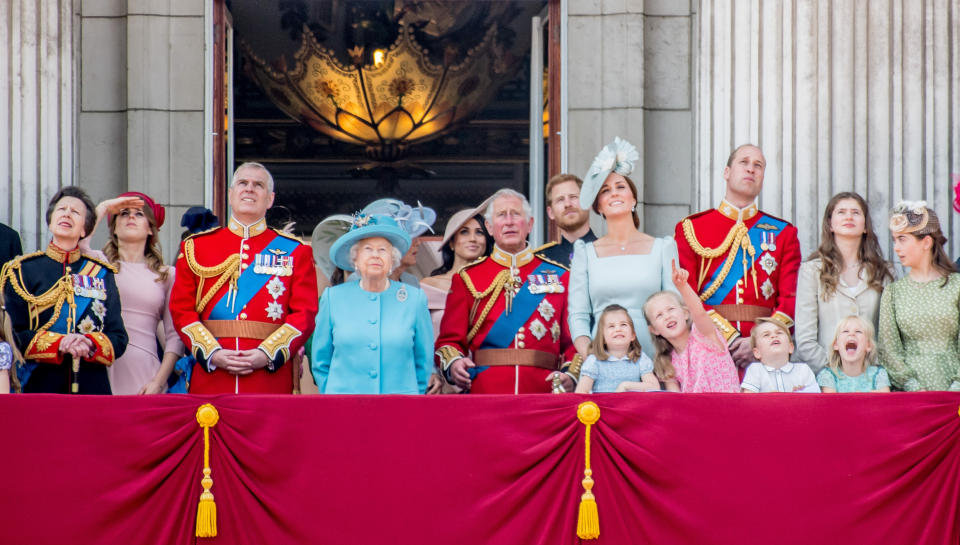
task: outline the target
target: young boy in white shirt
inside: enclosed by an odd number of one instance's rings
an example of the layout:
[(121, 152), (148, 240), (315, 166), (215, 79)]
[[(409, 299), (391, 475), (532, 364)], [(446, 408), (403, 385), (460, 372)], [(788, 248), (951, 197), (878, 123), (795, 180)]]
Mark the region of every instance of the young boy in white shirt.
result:
[(771, 318), (758, 318), (751, 332), (751, 344), (754, 356), (759, 360), (749, 365), (741, 385), (741, 392), (748, 393), (777, 392), (820, 392), (815, 376), (806, 363), (791, 363), (789, 359), (794, 347), (788, 328), (780, 322)]

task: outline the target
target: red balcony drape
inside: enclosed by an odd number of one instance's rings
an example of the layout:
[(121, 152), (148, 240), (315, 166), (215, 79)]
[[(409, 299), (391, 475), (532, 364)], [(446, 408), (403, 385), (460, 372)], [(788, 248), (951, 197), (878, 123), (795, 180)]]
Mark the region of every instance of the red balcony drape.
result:
[[(80, 397), (36, 395), (0, 396), (5, 470), (0, 485), (0, 543), (102, 543), (544, 544), (578, 543), (576, 522), (584, 460), (583, 427), (576, 418), (576, 405), (589, 396), (566, 395), (405, 397), (399, 396), (224, 396)], [(669, 393), (589, 395), (602, 411), (592, 433), (592, 462), (600, 525), (599, 544), (809, 543), (959, 543), (960, 395), (948, 393), (807, 395), (674, 394)], [(220, 532), (216, 538), (193, 538), (204, 446), (194, 412), (205, 401), (217, 407), (221, 421), (211, 429), (211, 463)]]

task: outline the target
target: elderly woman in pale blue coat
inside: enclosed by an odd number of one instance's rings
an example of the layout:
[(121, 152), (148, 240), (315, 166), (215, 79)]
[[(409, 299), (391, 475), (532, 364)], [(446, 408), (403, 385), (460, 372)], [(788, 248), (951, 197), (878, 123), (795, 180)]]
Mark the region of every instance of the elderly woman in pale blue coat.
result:
[(330, 249), (330, 257), (337, 266), (347, 271), (356, 271), (359, 282), (348, 282), (326, 289), (321, 297), (312, 346), (311, 369), (320, 393), (337, 394), (421, 394), (425, 392), (432, 361), (433, 343), (432, 325), (424, 292), (418, 288), (388, 279), (412, 243), (410, 237), (392, 218), (382, 215), (360, 215), (355, 218), (350, 231), (338, 239)]

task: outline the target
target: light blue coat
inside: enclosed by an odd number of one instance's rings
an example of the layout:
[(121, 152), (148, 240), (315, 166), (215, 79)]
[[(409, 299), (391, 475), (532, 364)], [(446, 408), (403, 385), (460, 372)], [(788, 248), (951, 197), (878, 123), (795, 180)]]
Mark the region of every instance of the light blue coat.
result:
[(335, 394), (423, 394), (426, 389), (433, 352), (432, 324), (425, 294), (421, 289), (390, 280), (390, 286), (383, 292), (377, 293), (364, 291), (358, 282), (348, 282), (326, 289), (321, 297), (311, 351), (311, 369), (320, 393)]

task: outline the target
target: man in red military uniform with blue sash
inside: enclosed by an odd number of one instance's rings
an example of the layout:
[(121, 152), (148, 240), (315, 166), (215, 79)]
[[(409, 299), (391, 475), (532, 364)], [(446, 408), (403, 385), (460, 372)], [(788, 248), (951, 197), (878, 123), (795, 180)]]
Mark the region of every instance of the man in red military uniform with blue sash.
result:
[(472, 393), (527, 393), (550, 392), (555, 380), (570, 392), (579, 372), (579, 363), (570, 365), (575, 352), (569, 335), (567, 315), (567, 295), (568, 275), (565, 267), (534, 253), (528, 246), (526, 238), (534, 223), (525, 196), (511, 190), (500, 190), (487, 203), (487, 226), (496, 243), (490, 256), (465, 267), (453, 277), (436, 345), (437, 364), (449, 379)]
[(766, 162), (761, 150), (754, 145), (746, 144), (735, 149), (728, 159), (724, 174), (727, 185), (725, 197), (718, 207), (689, 216), (676, 225), (675, 237), (681, 266), (689, 272), (689, 282), (700, 297), (714, 322), (727, 340), (735, 362), (742, 368), (754, 360), (749, 343), (749, 335), (755, 320), (761, 317), (771, 317), (780, 321), (788, 327), (792, 327), (801, 254), (796, 228), (787, 221), (759, 211), (755, 201), (762, 187)]
[(267, 228), (264, 217), (274, 198), (272, 177), (262, 165), (246, 162), (236, 170), (229, 192), (231, 217), (227, 226), (188, 237), (182, 244), (176, 267), (176, 277), (170, 299), (171, 313), (174, 323), (196, 362), (190, 381), (189, 393), (292, 393), (294, 379), (290, 369), (280, 373), (280, 368), (296, 355), (312, 332), (318, 307), (318, 296), (314, 266), (309, 248), (291, 235)]

